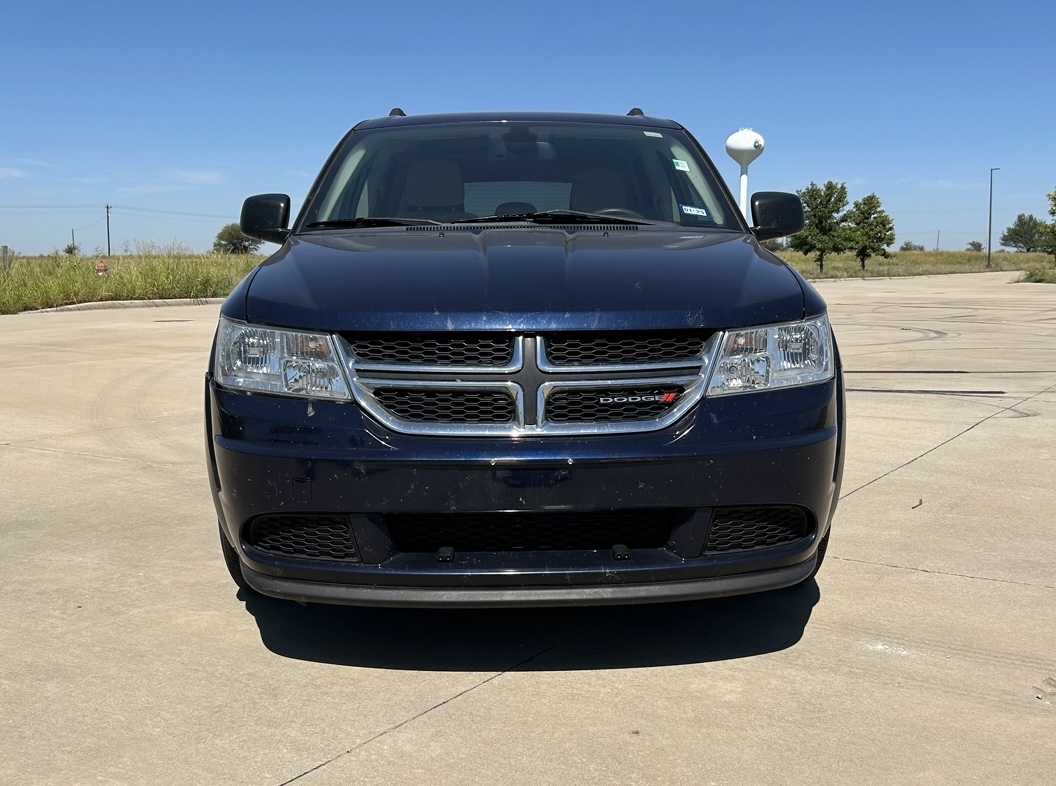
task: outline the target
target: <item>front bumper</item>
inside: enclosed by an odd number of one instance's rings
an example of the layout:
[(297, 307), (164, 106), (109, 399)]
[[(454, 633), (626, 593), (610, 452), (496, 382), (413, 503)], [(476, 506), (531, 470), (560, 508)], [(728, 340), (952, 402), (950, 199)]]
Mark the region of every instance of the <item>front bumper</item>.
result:
[(539, 586), (507, 587), (395, 587), (298, 581), (259, 573), (243, 566), (243, 574), (250, 586), (262, 594), (296, 601), (367, 606), (477, 608), (497, 606), (530, 607), (569, 605), (616, 605), (682, 601), (730, 596), (782, 588), (802, 582), (810, 576), (817, 562), (816, 551), (805, 562), (755, 573), (684, 580), (660, 580), (644, 584), (616, 584), (561, 587)]
[[(354, 404), (300, 400), (227, 391), (206, 378), (207, 439), (213, 495), (221, 527), (239, 552), (246, 582), (264, 594), (301, 601), (396, 606), (461, 606), (644, 603), (741, 594), (792, 585), (809, 577), (816, 563), (818, 542), (827, 533), (839, 491), (843, 462), (843, 377), (830, 382), (796, 389), (704, 400), (693, 412), (665, 431), (629, 435), (514, 439), (415, 437), (393, 433), (365, 417)], [(386, 514), (631, 511), (657, 508), (687, 512), (662, 548), (633, 548), (618, 557), (607, 549), (556, 551), (475, 551), (454, 554), (450, 561), (438, 561), (436, 554), (399, 552), (385, 530)], [(259, 516), (337, 514), (348, 515), (360, 551), (356, 563), (276, 555), (256, 549), (247, 539), (248, 526)], [(703, 552), (712, 510), (743, 505), (793, 507), (803, 510), (810, 525), (802, 538), (775, 546), (717, 554)]]

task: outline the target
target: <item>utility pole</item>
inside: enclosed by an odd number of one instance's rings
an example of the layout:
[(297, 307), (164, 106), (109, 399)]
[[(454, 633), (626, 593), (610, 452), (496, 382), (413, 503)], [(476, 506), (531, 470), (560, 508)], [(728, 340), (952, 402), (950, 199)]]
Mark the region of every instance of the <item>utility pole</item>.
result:
[(111, 255), (111, 246), (110, 223), (110, 214), (111, 206), (107, 204), (105, 207), (106, 211), (107, 244), (107, 256), (110, 257)]
[(75, 229), (71, 228), (71, 248), (72, 252), (71, 256), (75, 256), (76, 254)]
[(937, 237), (936, 241), (935, 252), (939, 250), (940, 239), (941, 235), (941, 229), (937, 231)]
[(987, 270), (991, 269), (991, 255), (992, 233), (992, 216), (993, 194), (993, 171), (997, 171), (1001, 168), (990, 168), (990, 191), (989, 206), (988, 229), (987, 255), (986, 268)]

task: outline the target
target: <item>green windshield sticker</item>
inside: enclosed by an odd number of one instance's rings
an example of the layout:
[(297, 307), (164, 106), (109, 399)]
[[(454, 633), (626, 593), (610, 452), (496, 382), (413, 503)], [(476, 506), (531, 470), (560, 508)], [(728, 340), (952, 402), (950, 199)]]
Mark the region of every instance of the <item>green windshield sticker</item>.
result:
[(688, 172), (690, 169), (689, 164), (685, 161), (674, 159), (673, 158), (672, 162), (676, 170)]
[(662, 133), (650, 131), (645, 131), (644, 133), (646, 136), (658, 138), (663, 138)]

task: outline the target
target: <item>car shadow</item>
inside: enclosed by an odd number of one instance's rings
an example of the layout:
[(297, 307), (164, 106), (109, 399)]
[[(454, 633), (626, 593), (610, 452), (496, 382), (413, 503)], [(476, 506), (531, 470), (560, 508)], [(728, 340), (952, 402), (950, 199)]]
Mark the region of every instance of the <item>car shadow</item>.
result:
[(488, 672), (509, 670), (552, 671), (634, 668), (699, 663), (743, 658), (783, 650), (797, 643), (821, 594), (814, 580), (790, 589), (722, 599), (652, 605), (519, 609), (390, 609), (298, 604), (240, 591), (239, 596), (257, 623), (263, 644), (273, 653), (287, 658), (340, 665), (399, 670)]

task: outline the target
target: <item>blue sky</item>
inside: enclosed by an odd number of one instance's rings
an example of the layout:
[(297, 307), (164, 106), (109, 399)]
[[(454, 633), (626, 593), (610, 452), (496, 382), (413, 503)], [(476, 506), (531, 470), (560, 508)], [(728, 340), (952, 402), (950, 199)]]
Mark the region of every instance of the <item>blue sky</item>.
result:
[(105, 205), (110, 203), (113, 252), (151, 242), (207, 250), (221, 225), (236, 220), (244, 197), (258, 192), (287, 192), (297, 208), (325, 158), (351, 125), (399, 106), (409, 113), (519, 109), (625, 113), (631, 106), (684, 123), (711, 154), (735, 195), (739, 170), (722, 149), (728, 134), (749, 126), (766, 137), (766, 151), (750, 169), (750, 190), (795, 190), (828, 180), (846, 182), (852, 200), (875, 192), (894, 219), (898, 239), (951, 250), (986, 239), (990, 168), (994, 166), (994, 242), (1020, 212), (1048, 219), (1046, 193), (1056, 189), (1056, 91), (1052, 53), (1056, 5), (1046, 0), (996, 6), (942, 2), (834, 3), (587, 3), (305, 2), (61, 3), (43, 1), (10, 5), (2, 14), (3, 72), (0, 87), (0, 242), (24, 254), (47, 253), (68, 243), (72, 228), (85, 253), (106, 248)]

